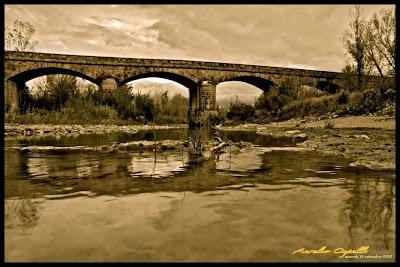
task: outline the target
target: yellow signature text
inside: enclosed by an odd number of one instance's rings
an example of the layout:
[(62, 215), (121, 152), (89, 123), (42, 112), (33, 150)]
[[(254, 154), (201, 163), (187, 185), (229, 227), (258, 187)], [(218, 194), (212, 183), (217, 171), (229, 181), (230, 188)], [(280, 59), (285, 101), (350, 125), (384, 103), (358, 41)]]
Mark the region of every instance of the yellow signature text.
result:
[(296, 253), (305, 254), (330, 254), (328, 253), (340, 254), (339, 258), (342, 258), (349, 254), (364, 254), (368, 253), (369, 247), (370, 246), (362, 246), (356, 249), (350, 249), (340, 248), (330, 249), (329, 250), (327, 246), (323, 246), (318, 249), (307, 249), (303, 247), (292, 252), (292, 254), (298, 254)]

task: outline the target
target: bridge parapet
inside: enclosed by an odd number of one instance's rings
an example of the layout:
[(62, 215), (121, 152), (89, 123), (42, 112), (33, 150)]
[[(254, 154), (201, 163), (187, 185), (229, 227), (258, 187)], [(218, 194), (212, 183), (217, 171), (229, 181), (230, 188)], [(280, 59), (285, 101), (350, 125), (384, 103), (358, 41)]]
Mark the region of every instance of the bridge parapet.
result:
[(198, 69), (207, 70), (228, 71), (232, 71), (252, 73), (275, 74), (283, 75), (302, 76), (317, 78), (340, 79), (343, 73), (333, 72), (312, 70), (276, 67), (245, 64), (224, 63), (201, 61), (175, 60), (167, 59), (148, 59), (130, 58), (108, 57), (87, 56), (43, 53), (7, 51), (5, 54), (5, 60), (12, 60), (38, 62), (61, 63), (76, 64), (114, 66), (137, 67), (168, 68)]

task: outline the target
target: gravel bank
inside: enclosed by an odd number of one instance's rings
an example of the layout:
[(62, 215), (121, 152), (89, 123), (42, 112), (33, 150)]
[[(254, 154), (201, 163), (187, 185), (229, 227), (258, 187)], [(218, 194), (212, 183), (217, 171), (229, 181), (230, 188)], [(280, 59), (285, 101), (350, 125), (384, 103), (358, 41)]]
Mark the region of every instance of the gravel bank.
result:
[[(290, 136), (298, 141), (298, 146), (310, 150), (332, 154), (341, 155), (352, 160), (351, 166), (361, 165), (376, 170), (395, 170), (396, 165), (395, 160), (396, 149), (395, 144), (395, 118), (386, 116), (349, 116), (318, 120), (311, 118), (302, 120), (298, 119), (294, 119), (288, 121), (263, 125), (249, 124), (233, 127), (221, 127), (221, 129), (237, 130), (242, 128), (255, 130), (257, 133), (279, 137), (280, 136)], [(334, 126), (330, 129), (324, 127), (328, 121)]]
[(140, 130), (165, 129), (180, 128), (184, 128), (188, 125), (158, 125), (154, 126), (146, 125), (125, 125), (121, 126), (117, 125), (47, 125), (49, 124), (41, 125), (32, 125), (10, 124), (5, 124), (5, 136), (36, 136), (40, 135), (71, 136), (76, 136), (86, 134), (103, 134), (117, 132), (121, 132), (134, 133)]

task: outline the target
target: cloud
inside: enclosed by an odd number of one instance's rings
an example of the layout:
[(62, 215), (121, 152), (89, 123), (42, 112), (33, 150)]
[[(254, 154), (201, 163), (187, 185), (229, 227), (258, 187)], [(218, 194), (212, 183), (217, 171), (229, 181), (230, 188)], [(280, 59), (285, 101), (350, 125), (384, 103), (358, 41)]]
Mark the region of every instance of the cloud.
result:
[[(158, 22), (152, 25), (149, 29), (158, 31), (158, 40), (166, 44), (172, 48), (177, 49), (181, 49), (185, 51), (189, 54), (194, 54), (197, 52), (206, 50), (210, 52), (213, 50), (219, 50), (219, 41), (214, 37), (210, 34), (205, 31), (202, 31), (193, 27), (188, 22), (186, 25), (182, 26), (176, 23), (167, 23), (162, 21), (158, 21)], [(208, 49), (212, 49), (211, 51)]]
[[(333, 71), (340, 71), (344, 62), (344, 50), (341, 38), (351, 18), (351, 5), (5, 5), (5, 26), (12, 26), (14, 20), (21, 19), (31, 22), (37, 30), (35, 36), (39, 42), (40, 50), (44, 52), (107, 56), (147, 58), (157, 58), (213, 61), (311, 69)], [(218, 90), (217, 99), (232, 98), (238, 85), (230, 85), (231, 90)], [(366, 10), (366, 16), (370, 17), (372, 13), (380, 9), (395, 6), (369, 5)], [(254, 95), (249, 91), (247, 95)]]

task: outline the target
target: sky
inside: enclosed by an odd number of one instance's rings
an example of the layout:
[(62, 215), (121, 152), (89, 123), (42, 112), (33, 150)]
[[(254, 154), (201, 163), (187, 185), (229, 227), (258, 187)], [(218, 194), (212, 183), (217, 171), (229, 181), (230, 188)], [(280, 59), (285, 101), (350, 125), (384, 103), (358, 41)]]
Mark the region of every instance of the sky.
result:
[[(36, 28), (35, 38), (39, 43), (38, 52), (44, 52), (85, 55), (142, 58), (157, 58), (224, 62), (333, 71), (340, 71), (345, 63), (345, 51), (343, 46), (342, 37), (352, 17), (352, 5), (5, 5), (5, 27), (12, 27), (13, 21), (19, 18), (28, 21)], [(365, 5), (365, 16), (369, 17), (381, 8), (394, 8), (394, 5)], [(146, 81), (161, 82), (156, 79)], [(251, 88), (247, 85), (242, 88)]]

